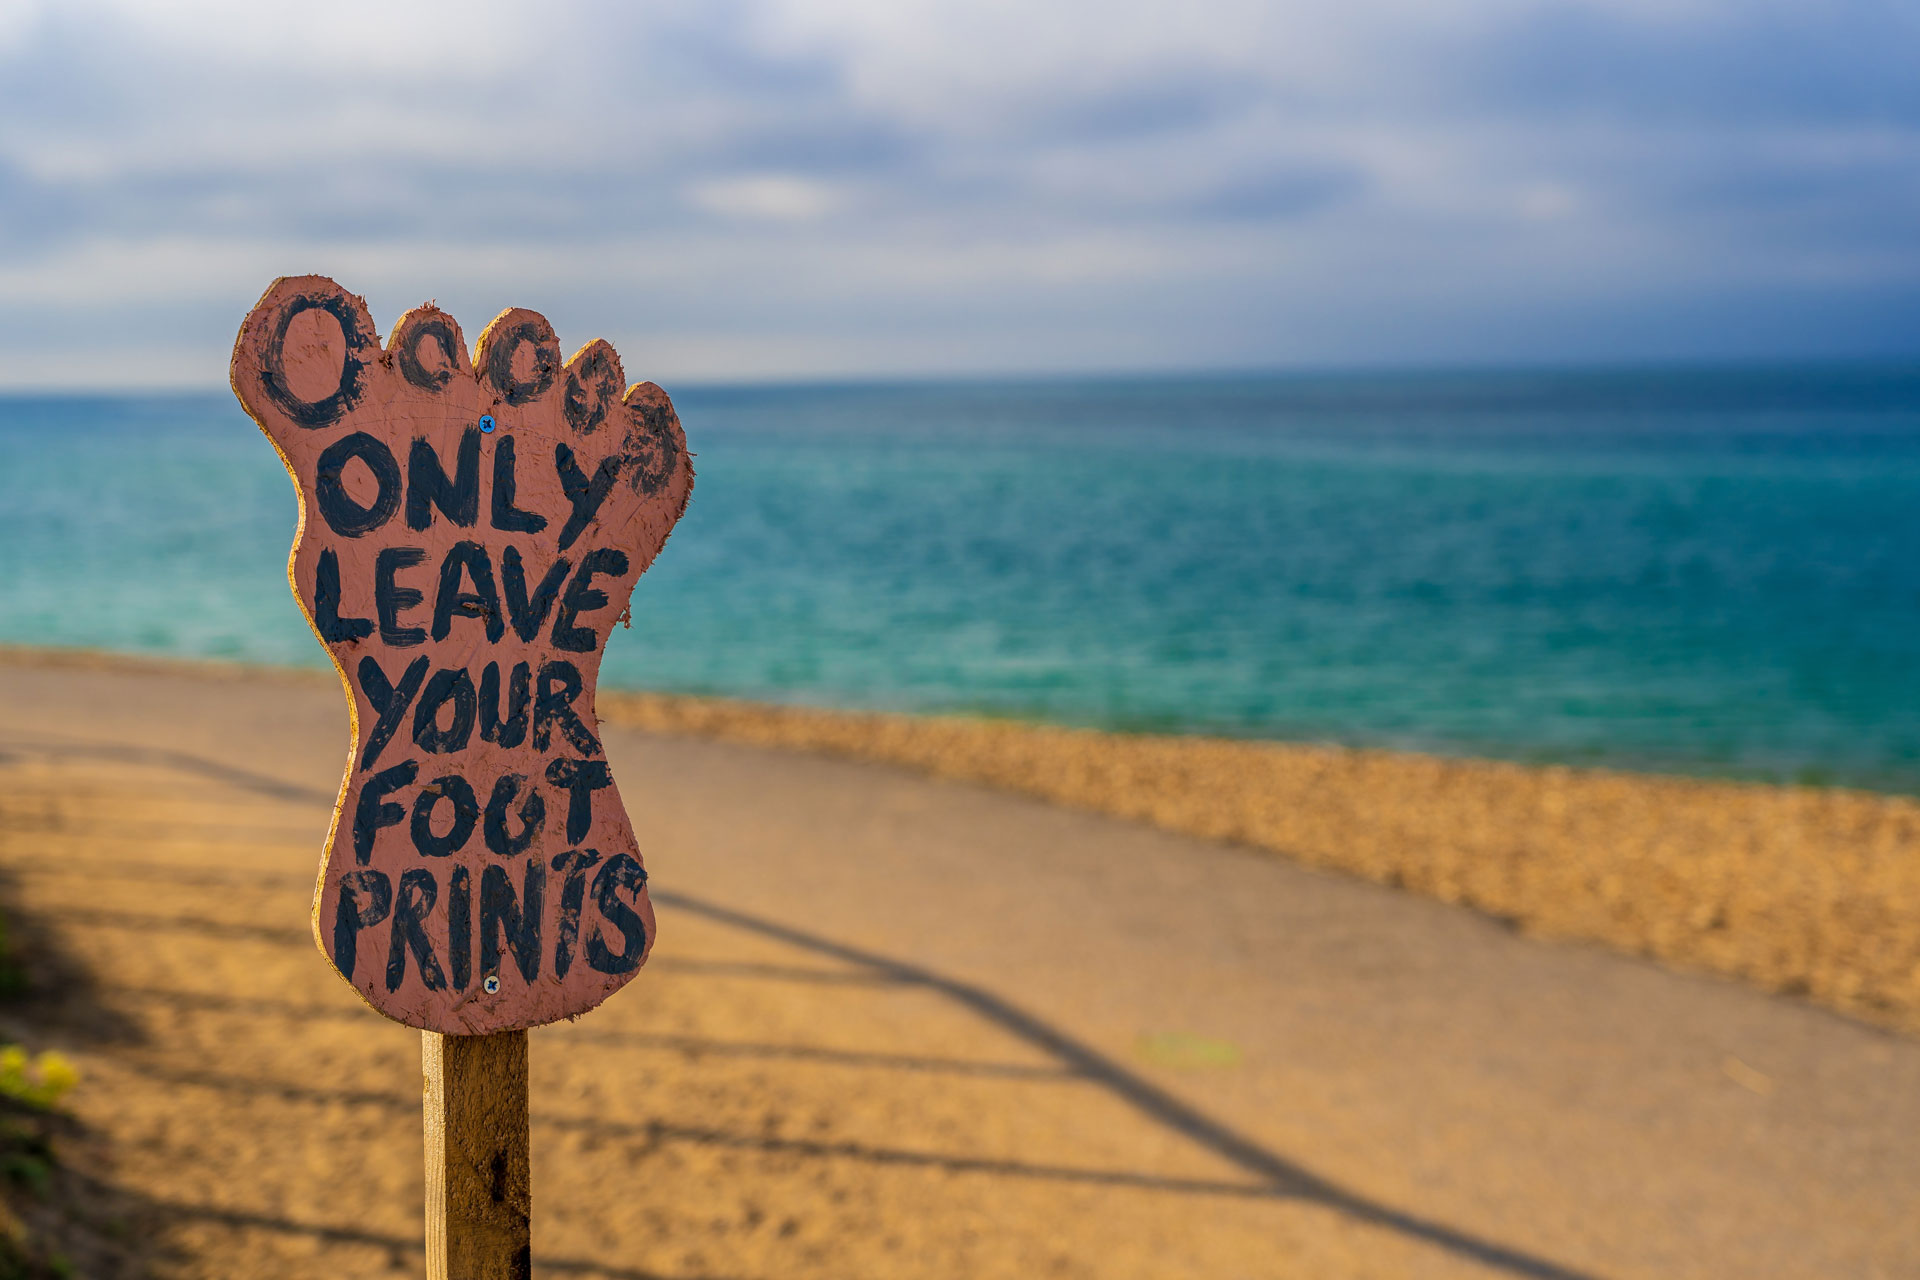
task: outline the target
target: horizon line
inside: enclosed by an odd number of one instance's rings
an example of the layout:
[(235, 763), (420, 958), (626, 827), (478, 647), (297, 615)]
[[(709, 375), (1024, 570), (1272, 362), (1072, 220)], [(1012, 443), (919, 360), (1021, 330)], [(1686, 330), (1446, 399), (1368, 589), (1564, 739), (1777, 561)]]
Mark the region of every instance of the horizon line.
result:
[[(1508, 363), (1477, 361), (1423, 362), (1365, 362), (1283, 365), (1169, 366), (1131, 370), (1112, 367), (990, 370), (744, 375), (730, 380), (701, 376), (673, 380), (677, 388), (695, 391), (924, 387), (959, 385), (1109, 383), (1243, 380), (1308, 381), (1361, 377), (1407, 379), (1501, 375), (1572, 376), (1684, 373), (1828, 372), (1886, 370), (1920, 372), (1920, 351), (1901, 355), (1599, 358), (1518, 360)], [(0, 383), (0, 400), (39, 398), (121, 398), (137, 396), (199, 396), (231, 392), (226, 381), (204, 383), (91, 385), (76, 383)]]

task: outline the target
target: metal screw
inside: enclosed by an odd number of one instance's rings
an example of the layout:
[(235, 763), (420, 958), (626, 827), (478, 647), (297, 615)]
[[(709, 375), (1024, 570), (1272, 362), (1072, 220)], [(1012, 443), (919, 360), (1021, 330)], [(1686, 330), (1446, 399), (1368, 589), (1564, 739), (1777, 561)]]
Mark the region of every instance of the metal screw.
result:
[(494, 431), (496, 425), (495, 420), (492, 415), (483, 415), (479, 420), (479, 426), (483, 433), (490, 433)]
[(489, 975), (484, 979), (483, 988), (487, 994), (496, 994), (500, 988), (500, 981), (497, 975)]

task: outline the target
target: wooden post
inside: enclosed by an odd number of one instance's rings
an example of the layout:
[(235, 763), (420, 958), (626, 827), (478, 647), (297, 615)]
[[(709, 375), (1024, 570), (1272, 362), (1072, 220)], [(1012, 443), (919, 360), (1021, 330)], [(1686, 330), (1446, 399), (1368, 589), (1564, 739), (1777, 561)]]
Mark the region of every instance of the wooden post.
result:
[(527, 1036), (522, 1030), (475, 1037), (423, 1032), (424, 1120), (426, 1163), (426, 1280), (528, 1280), (530, 1273), (530, 1181)]

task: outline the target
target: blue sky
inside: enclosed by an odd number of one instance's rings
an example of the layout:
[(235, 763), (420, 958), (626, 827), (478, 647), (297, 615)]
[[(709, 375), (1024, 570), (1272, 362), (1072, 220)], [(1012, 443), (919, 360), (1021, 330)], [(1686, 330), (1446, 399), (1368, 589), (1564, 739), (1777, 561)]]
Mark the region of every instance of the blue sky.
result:
[(507, 304), (545, 310), (569, 347), (597, 335), (615, 341), (632, 372), (665, 380), (941, 373), (1912, 356), (1920, 351), (1920, 5), (1910, 0), (1566, 0), (1314, 0), (1310, 3), (723, 0), (684, 4), (0, 3), (0, 386), (220, 385), (236, 324), (274, 275), (319, 270), (366, 295), (383, 330), (403, 308), (434, 297), (473, 333)]

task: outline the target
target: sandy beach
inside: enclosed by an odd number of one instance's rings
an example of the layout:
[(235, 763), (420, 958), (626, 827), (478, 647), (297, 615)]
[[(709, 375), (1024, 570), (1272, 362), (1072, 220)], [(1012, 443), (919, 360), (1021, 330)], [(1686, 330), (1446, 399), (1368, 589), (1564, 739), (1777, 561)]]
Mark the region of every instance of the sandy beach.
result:
[(1138, 820), (1175, 832), (1236, 843), (1484, 912), (1535, 936), (1597, 942), (1679, 966), (1721, 973), (1909, 1031), (1920, 1028), (1920, 800), (1833, 788), (1773, 786), (1293, 744), (1100, 733), (1003, 722), (864, 714), (630, 693), (603, 698), (609, 719), (649, 731), (828, 753), (1021, 792), (1085, 811)]
[[(1920, 1119), (1914, 910), (1920, 806), (1902, 799), (1256, 744), (1179, 741), (605, 695), (606, 742), (654, 875), (662, 936), (646, 972), (599, 1011), (533, 1034), (536, 1274), (619, 1277), (924, 1276), (1896, 1276), (1920, 1270), (1920, 1158), (1903, 1138)], [(0, 887), (35, 968), (58, 986), (6, 1014), (7, 1037), (69, 1052), (81, 1069), (72, 1173), (94, 1191), (99, 1275), (139, 1252), (158, 1276), (415, 1275), (421, 1194), (418, 1036), (367, 1011), (314, 950), (306, 917), (346, 733), (339, 690), (329, 676), (12, 652), (0, 659)]]

